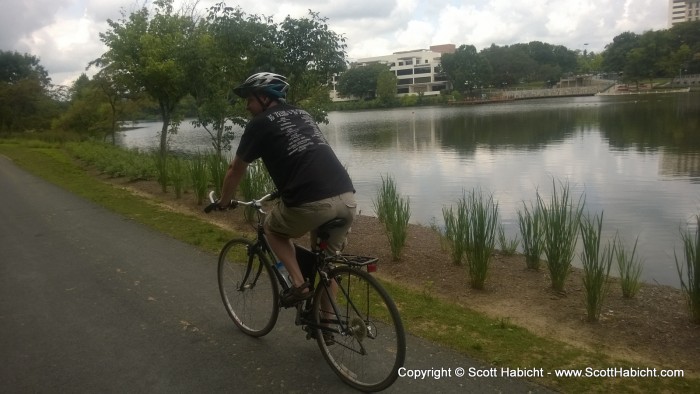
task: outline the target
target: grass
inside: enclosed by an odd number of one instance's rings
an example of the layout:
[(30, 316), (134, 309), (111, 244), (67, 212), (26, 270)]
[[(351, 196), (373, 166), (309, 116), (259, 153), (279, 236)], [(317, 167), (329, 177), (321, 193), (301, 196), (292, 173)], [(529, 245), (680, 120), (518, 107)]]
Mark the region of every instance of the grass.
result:
[(693, 234), (689, 229), (681, 232), (684, 248), (684, 259), (680, 261), (676, 253), (674, 252), (675, 259), (682, 290), (685, 293), (689, 311), (693, 322), (700, 324), (700, 216), (696, 216), (696, 227)]
[(505, 233), (505, 227), (502, 223), (498, 228), (498, 241), (501, 252), (505, 255), (510, 256), (515, 254), (520, 242), (517, 235), (512, 239), (508, 239)]
[(389, 241), (393, 261), (399, 261), (408, 235), (408, 227), (410, 216), (410, 198), (401, 196), (397, 190), (395, 182), (391, 176), (388, 174), (386, 178), (382, 176), (382, 185), (379, 190), (374, 205), (377, 216), (383, 224)]
[(598, 321), (600, 316), (602, 305), (609, 288), (609, 274), (612, 264), (615, 252), (614, 243), (609, 243), (603, 247), (601, 252), (601, 241), (603, 214), (599, 216), (594, 214), (594, 218), (586, 217), (582, 220), (581, 227), (581, 234), (583, 245), (583, 250), (581, 254), (581, 259), (583, 267), (583, 278), (586, 304), (587, 316), (589, 322), (594, 322)]
[(581, 217), (584, 205), (582, 196), (575, 205), (571, 196), (568, 183), (560, 182), (561, 190), (557, 189), (556, 183), (553, 179), (553, 190), (549, 205), (545, 202), (543, 197), (537, 192), (538, 207), (541, 211), (544, 227), (544, 249), (553, 289), (560, 292), (564, 292), (564, 285), (571, 267), (577, 242)]
[[(413, 334), (441, 344), (477, 359), (484, 365), (517, 368), (542, 368), (547, 372), (543, 378), (531, 379), (535, 382), (562, 392), (694, 392), (700, 391), (700, 379), (661, 379), (557, 378), (553, 373), (555, 369), (569, 368), (580, 369), (592, 366), (599, 369), (608, 368), (640, 367), (637, 362), (615, 359), (593, 351), (588, 351), (536, 335), (511, 323), (504, 324), (508, 319), (492, 319), (449, 301), (430, 296), (423, 290), (413, 290), (396, 283), (382, 281), (399, 308), (405, 327)], [(171, 236), (212, 253), (212, 265), (217, 261), (215, 255), (224, 243), (237, 235), (196, 218), (164, 209), (160, 205), (95, 179), (76, 165), (75, 160), (57, 145), (41, 143), (9, 143), (0, 139), (0, 154), (5, 154), (27, 170), (107, 208)], [(465, 389), (471, 384), (465, 380)]]
[(643, 268), (643, 261), (636, 255), (636, 251), (638, 240), (637, 238), (631, 251), (626, 248), (622, 241), (618, 239), (616, 242), (616, 258), (620, 279), (620, 283), (623, 297), (628, 298), (633, 298), (641, 287), (641, 283), (640, 280)]
[(466, 207), (459, 201), (457, 208), (453, 210), (453, 207), (443, 207), (442, 212), (445, 225), (444, 232), (441, 234), (443, 239), (445, 239), (450, 252), (452, 262), (457, 265), (461, 265), (465, 250), (465, 246), (466, 232), (468, 232), (468, 227), (466, 224)]
[(495, 237), (498, 220), (498, 205), (494, 200), (492, 195), (485, 196), (481, 190), (475, 189), (467, 196), (463, 196), (464, 201), (463, 203), (467, 208), (467, 224), (470, 231), (467, 232), (465, 254), (466, 255), (471, 287), (477, 289), (483, 289), (488, 273), (489, 262), (495, 248)]
[(541, 263), (541, 258), (544, 248), (544, 233), (542, 212), (538, 205), (531, 206), (530, 209), (523, 201), (523, 210), (518, 210), (517, 213), (519, 221), (519, 226), (522, 238), (523, 252), (525, 259), (527, 269), (539, 270)]

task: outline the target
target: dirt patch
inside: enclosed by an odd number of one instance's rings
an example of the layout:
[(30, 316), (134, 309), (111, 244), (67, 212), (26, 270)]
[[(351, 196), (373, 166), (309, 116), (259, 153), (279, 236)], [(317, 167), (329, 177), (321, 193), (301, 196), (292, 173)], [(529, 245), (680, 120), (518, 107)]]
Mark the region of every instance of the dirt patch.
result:
[[(393, 262), (389, 253), (389, 244), (380, 224), (375, 218), (359, 215), (353, 227), (346, 252), (380, 257), (380, 275), (388, 280), (398, 282), (481, 312), (498, 319), (505, 319), (538, 335), (556, 339), (573, 345), (640, 362), (639, 367), (664, 367), (685, 370), (686, 376), (700, 372), (700, 326), (690, 322), (684, 296), (680, 290), (667, 286), (644, 284), (634, 299), (624, 299), (616, 279), (612, 285), (599, 322), (593, 323), (587, 322), (581, 269), (572, 268), (563, 293), (553, 292), (545, 266), (539, 271), (528, 270), (522, 255), (507, 256), (500, 254), (493, 255), (485, 290), (470, 289), (466, 268), (452, 264), (448, 252), (442, 248), (439, 235), (432, 228), (412, 225), (409, 230), (409, 238), (401, 261)], [(150, 198), (171, 209), (199, 216), (226, 228), (251, 229), (241, 222), (241, 210), (215, 215), (204, 215), (190, 194), (176, 200), (172, 193), (164, 194), (155, 182), (128, 182), (118, 179), (109, 179), (112, 183), (132, 190), (142, 196)]]

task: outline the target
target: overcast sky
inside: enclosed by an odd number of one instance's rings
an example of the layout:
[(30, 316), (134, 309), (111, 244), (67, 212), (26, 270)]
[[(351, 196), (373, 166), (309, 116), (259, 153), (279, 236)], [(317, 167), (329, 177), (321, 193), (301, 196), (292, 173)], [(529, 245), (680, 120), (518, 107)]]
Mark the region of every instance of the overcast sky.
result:
[[(272, 16), (279, 22), (287, 15), (303, 18), (310, 9), (327, 18), (331, 29), (346, 36), (350, 60), (383, 55), (403, 50), (427, 48), (431, 45), (450, 43), (458, 45), (471, 44), (480, 50), (493, 44), (501, 46), (536, 41), (565, 46), (569, 48), (599, 52), (617, 35), (626, 31), (639, 32), (667, 29), (668, 0), (452, 0), (242, 0), (237, 2), (227, 1), (230, 6), (239, 5), (246, 13)], [(54, 83), (68, 85), (83, 72), (88, 62), (100, 56), (105, 50), (97, 35), (107, 30), (106, 19), (120, 19), (120, 8), (131, 12), (146, 0), (0, 0), (0, 49), (29, 53), (38, 57)], [(200, 0), (196, 8), (203, 14), (208, 6), (224, 0)]]

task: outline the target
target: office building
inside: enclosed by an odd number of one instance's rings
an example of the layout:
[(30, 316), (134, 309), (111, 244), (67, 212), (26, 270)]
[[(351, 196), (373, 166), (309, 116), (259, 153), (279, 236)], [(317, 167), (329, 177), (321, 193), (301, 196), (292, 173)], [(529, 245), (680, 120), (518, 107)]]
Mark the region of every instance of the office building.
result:
[[(361, 67), (376, 63), (388, 65), (397, 78), (397, 96), (409, 94), (439, 95), (441, 91), (448, 87), (448, 80), (439, 70), (442, 53), (454, 53), (456, 49), (455, 44), (433, 45), (428, 49), (415, 50), (398, 52), (389, 55), (359, 59), (351, 64), (351, 67)], [(334, 88), (330, 96), (335, 100), (341, 100)]]
[(668, 19), (669, 27), (678, 23), (689, 21), (693, 21), (700, 20), (700, 0), (669, 0), (669, 6)]

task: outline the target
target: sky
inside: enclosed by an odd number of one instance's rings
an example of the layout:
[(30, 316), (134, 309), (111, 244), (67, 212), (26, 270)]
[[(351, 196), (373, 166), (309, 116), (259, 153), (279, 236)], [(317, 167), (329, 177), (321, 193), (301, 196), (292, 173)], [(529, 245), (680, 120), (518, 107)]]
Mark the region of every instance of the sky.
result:
[[(346, 37), (349, 60), (390, 54), (397, 51), (425, 49), (438, 44), (473, 45), (479, 50), (494, 44), (501, 46), (538, 41), (556, 45), (563, 45), (570, 49), (600, 52), (619, 34), (628, 31), (637, 33), (668, 28), (668, 0), (530, 0), (526, 1), (496, 0), (278, 0), (271, 1), (241, 0), (225, 2), (230, 6), (238, 5), (245, 13), (269, 16), (278, 22), (288, 15), (297, 18), (307, 16), (310, 9), (327, 18), (330, 29)], [(150, 4), (149, 0), (0, 0), (0, 50), (27, 53), (38, 57), (54, 83), (69, 86), (85, 69), (88, 63), (107, 51), (99, 38), (99, 33), (108, 31), (107, 19), (120, 20), (122, 10), (128, 12)], [(195, 8), (203, 15), (208, 7), (223, 0), (198, 0)], [(176, 0), (176, 8), (185, 1), (191, 3), (197, 0)]]

